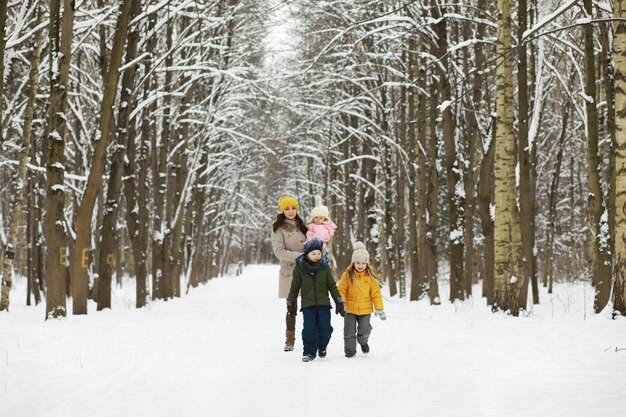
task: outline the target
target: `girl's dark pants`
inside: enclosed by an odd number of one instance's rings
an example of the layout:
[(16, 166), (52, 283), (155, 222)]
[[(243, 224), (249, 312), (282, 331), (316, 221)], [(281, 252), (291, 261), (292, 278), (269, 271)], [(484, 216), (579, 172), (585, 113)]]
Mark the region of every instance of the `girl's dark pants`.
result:
[(307, 355), (315, 358), (318, 349), (325, 350), (330, 340), (333, 329), (331, 325), (331, 321), (330, 306), (313, 306), (302, 309), (304, 320), (302, 334), (304, 349), (303, 355)]

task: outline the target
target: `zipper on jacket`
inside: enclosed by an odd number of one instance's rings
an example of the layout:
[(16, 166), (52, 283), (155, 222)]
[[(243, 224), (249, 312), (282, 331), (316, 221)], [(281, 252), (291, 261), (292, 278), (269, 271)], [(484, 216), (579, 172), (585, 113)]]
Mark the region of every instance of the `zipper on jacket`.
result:
[(316, 270), (312, 278), (313, 279), (314, 289), (315, 304), (316, 306), (318, 305), (317, 298), (316, 281), (316, 279), (315, 279), (319, 270)]

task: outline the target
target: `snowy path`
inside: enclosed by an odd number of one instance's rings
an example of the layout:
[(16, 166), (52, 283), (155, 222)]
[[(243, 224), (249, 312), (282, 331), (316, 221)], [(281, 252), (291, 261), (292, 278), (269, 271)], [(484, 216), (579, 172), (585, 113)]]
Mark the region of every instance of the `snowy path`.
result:
[(615, 351), (615, 347), (626, 348), (626, 320), (611, 321), (604, 316), (583, 315), (583, 286), (559, 285), (551, 303), (548, 294), (528, 318), (518, 319), (491, 314), (480, 299), (459, 304), (430, 307), (427, 302), (411, 303), (400, 300), (386, 300), (387, 322), (372, 318), (371, 354), (344, 359), (341, 317), (333, 315), (334, 332), (327, 358), (302, 364), (299, 328), (295, 353), (282, 353), (284, 302), (277, 298), (277, 266), (252, 266), (245, 269), (243, 277), (216, 279), (179, 300), (153, 303), (147, 310), (133, 310), (132, 289), (117, 290), (114, 310), (98, 313), (91, 304), (89, 316), (44, 323), (44, 307), (23, 307), (23, 288), (20, 283), (12, 296), (13, 308), (10, 314), (0, 314), (0, 417), (229, 416), (419, 416), (589, 416), (620, 415), (626, 405), (626, 350)]

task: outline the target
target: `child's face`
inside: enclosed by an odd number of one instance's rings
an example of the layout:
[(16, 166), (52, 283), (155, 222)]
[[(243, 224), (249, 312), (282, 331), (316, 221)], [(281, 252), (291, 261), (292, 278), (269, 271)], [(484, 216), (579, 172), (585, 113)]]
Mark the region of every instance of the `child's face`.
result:
[(324, 220), (324, 218), (319, 216), (317, 216), (313, 218), (313, 223), (317, 225), (322, 224), (323, 224)]
[(296, 207), (292, 206), (287, 208), (286, 208), (283, 213), (287, 219), (291, 220), (295, 219), (296, 216), (298, 211)]
[(359, 272), (360, 272), (364, 271), (367, 265), (367, 263), (365, 262), (355, 261), (354, 263), (355, 269)]
[(322, 256), (322, 254), (320, 250), (314, 250), (310, 252), (309, 252), (307, 256), (312, 262), (316, 262), (320, 260)]

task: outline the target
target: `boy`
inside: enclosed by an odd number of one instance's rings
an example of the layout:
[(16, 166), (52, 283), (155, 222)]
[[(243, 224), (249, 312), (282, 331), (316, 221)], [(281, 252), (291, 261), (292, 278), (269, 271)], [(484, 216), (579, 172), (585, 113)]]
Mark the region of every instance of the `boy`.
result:
[(304, 253), (296, 258), (296, 265), (293, 271), (293, 277), (289, 294), (287, 298), (287, 313), (293, 317), (296, 315), (298, 293), (301, 293), (301, 308), (304, 318), (304, 325), (302, 333), (304, 347), (302, 362), (310, 362), (316, 357), (316, 353), (322, 358), (326, 356), (326, 349), (333, 330), (330, 318), (330, 300), (328, 295), (329, 291), (336, 303), (336, 313), (345, 316), (345, 305), (341, 297), (329, 267), (327, 257), (322, 258), (323, 241), (315, 237), (304, 242)]

